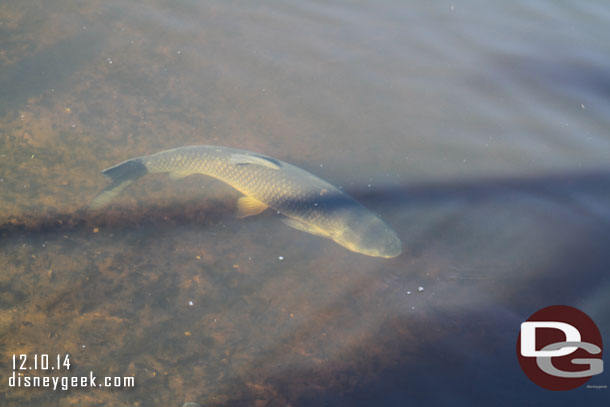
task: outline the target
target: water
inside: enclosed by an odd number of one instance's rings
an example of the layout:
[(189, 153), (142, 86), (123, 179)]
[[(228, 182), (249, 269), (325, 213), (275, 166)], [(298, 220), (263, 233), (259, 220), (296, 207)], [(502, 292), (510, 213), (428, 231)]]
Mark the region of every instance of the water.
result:
[[(607, 339), (610, 333), (608, 260), (610, 184), (610, 93), (610, 7), (604, 2), (396, 2), (265, 2), (216, 1), (62, 2), (23, 1), (0, 6), (1, 225), (0, 328), (2, 351), (0, 400), (6, 405), (179, 405), (192, 400), (204, 405), (317, 405), (523, 404), (599, 404), (608, 391), (583, 388), (560, 394), (539, 389), (522, 373), (516, 361), (515, 343), (520, 323), (539, 308), (554, 304), (574, 305), (590, 315)], [(254, 150), (295, 164), (341, 187), (385, 219), (400, 235), (406, 252), (395, 260), (375, 259), (352, 253), (329, 241), (289, 229), (270, 213), (240, 220), (234, 218), (236, 191), (197, 175), (176, 183), (163, 176), (148, 176), (126, 190), (106, 212), (93, 216), (81, 210), (106, 183), (98, 171), (128, 158), (188, 144), (217, 144)], [(76, 389), (69, 392), (7, 387), (12, 354), (71, 354), (74, 365), (69, 374), (136, 376), (134, 389)], [(590, 384), (608, 385), (607, 373), (591, 379)]]

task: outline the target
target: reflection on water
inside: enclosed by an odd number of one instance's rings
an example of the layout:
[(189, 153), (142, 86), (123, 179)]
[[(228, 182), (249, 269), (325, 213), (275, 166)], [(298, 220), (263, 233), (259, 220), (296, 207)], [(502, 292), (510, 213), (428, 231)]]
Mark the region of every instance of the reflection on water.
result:
[[(0, 400), (3, 404), (82, 405), (180, 405), (189, 400), (205, 405), (294, 405), (515, 404), (522, 400), (593, 404), (606, 394), (584, 388), (559, 395), (538, 390), (519, 369), (513, 352), (519, 323), (536, 310), (551, 304), (574, 305), (591, 315), (607, 339), (610, 332), (607, 274), (610, 214), (608, 33), (610, 9), (603, 1), (568, 5), (553, 2), (459, 3), (347, 2), (275, 2), (259, 5), (242, 2), (61, 2), (26, 1), (0, 6), (0, 113), (2, 122), (0, 144), (0, 334), (2, 349)], [(162, 176), (151, 176), (129, 188), (107, 211), (93, 215), (81, 210), (106, 182), (98, 171), (127, 158), (190, 144), (216, 144), (255, 150), (297, 165), (341, 187), (378, 214), (399, 233), (406, 252), (396, 259), (375, 259), (352, 253), (326, 240), (287, 228), (270, 212), (243, 220), (234, 219), (236, 192), (216, 181), (194, 176), (175, 183)], [(12, 353), (71, 353), (75, 365), (70, 374), (135, 375), (135, 389), (79, 389), (68, 392), (7, 387)], [(604, 374), (591, 380), (591, 384), (607, 384)]]

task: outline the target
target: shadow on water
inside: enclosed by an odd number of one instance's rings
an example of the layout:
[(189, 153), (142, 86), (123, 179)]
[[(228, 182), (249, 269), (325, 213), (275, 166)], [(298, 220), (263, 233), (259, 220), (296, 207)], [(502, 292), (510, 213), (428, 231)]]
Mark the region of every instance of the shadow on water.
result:
[[(308, 320), (284, 337), (276, 338), (278, 346), (250, 363), (250, 370), (234, 381), (226, 383), (227, 391), (246, 388), (242, 376), (256, 376), (262, 371), (275, 372), (264, 380), (267, 386), (279, 390), (267, 405), (328, 406), (364, 406), (379, 405), (381, 399), (384, 406), (425, 405), (453, 405), (458, 406), (487, 405), (512, 406), (528, 399), (530, 406), (552, 401), (554, 405), (572, 405), (576, 403), (595, 405), (603, 395), (585, 388), (567, 392), (550, 392), (539, 388), (528, 380), (516, 362), (515, 343), (519, 325), (533, 310), (556, 303), (581, 306), (582, 301), (605, 273), (610, 255), (605, 249), (610, 242), (610, 232), (599, 234), (594, 232), (589, 238), (596, 242), (578, 253), (574, 252), (556, 259), (548, 266), (555, 277), (553, 283), (529, 281), (536, 288), (514, 297), (510, 307), (492, 300), (454, 308), (439, 308), (430, 313), (409, 315), (389, 315), (374, 328), (356, 350), (342, 355), (334, 361), (336, 369), (328, 371), (294, 368), (278, 371), (273, 369), (285, 356), (286, 349), (297, 348), (309, 332), (316, 332), (316, 315), (310, 315)], [(320, 315), (340, 308), (359, 296), (359, 289), (347, 290), (324, 307), (317, 310)], [(610, 334), (607, 330), (610, 319), (606, 299), (605, 308), (594, 310), (594, 316), (604, 336)], [(241, 406), (251, 405), (257, 397), (257, 392), (240, 391), (241, 396), (230, 400), (230, 405)], [(363, 367), (342, 367), (342, 361), (362, 359), (362, 354), (371, 355)], [(559, 294), (548, 288), (572, 285), (573, 290)], [(384, 351), (392, 354), (393, 362), (380, 361), (377, 356)], [(606, 384), (605, 377), (592, 379), (590, 384)], [(576, 269), (586, 284), (579, 281), (574, 285)], [(603, 289), (610, 287), (610, 281), (606, 277)], [(205, 402), (205, 405), (220, 406), (226, 404)], [(436, 336), (430, 332), (443, 332)]]
[[(306, 370), (288, 371), (269, 379), (268, 383), (278, 388), (288, 388), (294, 383), (315, 383), (295, 396), (295, 406), (365, 406), (380, 405), (380, 400), (384, 406), (429, 405), (444, 405), (461, 406), (484, 405), (512, 406), (528, 399), (527, 405), (575, 405), (598, 405), (604, 395), (584, 387), (570, 392), (550, 392), (538, 387), (527, 379), (516, 362), (515, 348), (516, 330), (509, 330), (507, 326), (518, 327), (522, 320), (505, 315), (501, 309), (471, 310), (467, 319), (455, 312), (443, 315), (449, 320), (457, 315), (467, 322), (462, 326), (454, 327), (449, 337), (424, 343), (420, 341), (397, 343), (388, 342), (383, 332), (378, 332), (363, 348), (374, 349), (384, 345), (389, 350), (397, 347), (402, 350), (396, 355), (396, 362), (380, 370), (374, 359), (369, 366), (356, 371), (346, 370), (335, 372), (333, 376), (321, 378)], [(424, 336), (426, 331), (437, 326), (440, 321), (421, 318), (402, 321), (404, 325)], [(366, 378), (368, 370), (379, 372), (372, 381)], [(247, 400), (233, 400), (231, 405), (248, 405)], [(606, 383), (603, 379), (592, 379), (591, 384)], [(323, 389), (329, 382), (333, 384), (331, 391)]]
[[(610, 227), (610, 171), (409, 185), (377, 190), (348, 191), (352, 197), (386, 218), (406, 244), (408, 252), (397, 260), (379, 261), (378, 274), (387, 274), (388, 268), (399, 267), (397, 278), (386, 288), (374, 289), (375, 279), (355, 270), (349, 273), (352, 280), (338, 291), (327, 291), (335, 296), (313, 306), (313, 311), (302, 310), (303, 319), (293, 327), (274, 326), (278, 335), (262, 345), (235, 375), (227, 377), (213, 390), (219, 394), (230, 394), (230, 405), (250, 405), (262, 396), (260, 388), (247, 385), (247, 379), (264, 377), (267, 405), (332, 406), (368, 406), (380, 400), (387, 406), (424, 403), (460, 405), (484, 404), (513, 405), (527, 399), (534, 404), (550, 400), (560, 404), (597, 401), (600, 394), (584, 388), (564, 394), (549, 394), (528, 381), (519, 368), (514, 354), (516, 327), (533, 311), (557, 302), (579, 306), (587, 304), (593, 287), (608, 287), (607, 266), (610, 262)], [(48, 238), (55, 235), (88, 236), (94, 227), (104, 228), (105, 235), (139, 231), (142, 239), (163, 239), (165, 232), (188, 229), (213, 230), (215, 225), (234, 219), (234, 206), (182, 203), (165, 206), (143, 205), (133, 208), (110, 207), (100, 212), (61, 213), (51, 217), (8, 218), (1, 221), (0, 234), (3, 244), (17, 238)], [(458, 285), (445, 274), (440, 282), (431, 278), (426, 290), (438, 293), (422, 312), (401, 310), (405, 295), (394, 288), (408, 270), (418, 282), (425, 275), (419, 270), (435, 264), (426, 255), (444, 257), (450, 251)], [(52, 309), (55, 314), (73, 307), (83, 313), (90, 305), (87, 298), (103, 287), (118, 301), (124, 283), (105, 282), (105, 277), (90, 271), (87, 278), (67, 285), (59, 294), (42, 302), (44, 309)], [(279, 275), (271, 273), (244, 280), (251, 286), (232, 301), (245, 303), (229, 303), (224, 291), (209, 300), (201, 299), (215, 316), (215, 309), (236, 309), (252, 317), (267, 312), (265, 306), (248, 297), (248, 291), (263, 288)], [(315, 338), (328, 323), (343, 326), (335, 335), (336, 347), (329, 346), (328, 368), (301, 367), (290, 362), (303, 343), (327, 344)], [(146, 332), (114, 353), (113, 358), (127, 361), (135, 346), (157, 352), (157, 347), (169, 347), (176, 338), (165, 333), (166, 323), (148, 324)], [(562, 250), (534, 254), (546, 262), (530, 265), (534, 272), (525, 272), (519, 262), (530, 263), (531, 258), (520, 252), (529, 245), (534, 253), (539, 247), (527, 239), (550, 237), (535, 230), (541, 225), (546, 227), (553, 223), (550, 233)], [(483, 279), (470, 259), (459, 261), (461, 250), (470, 258), (487, 251), (509, 265), (498, 270), (485, 269), (490, 279)], [(146, 287), (160, 300), (159, 307), (168, 307), (165, 290), (178, 284), (162, 283), (164, 278), (177, 278), (177, 273), (164, 273), (159, 282)], [(587, 308), (602, 330), (608, 330), (607, 299), (594, 308)], [(341, 354), (345, 332), (356, 334), (358, 345)], [(350, 309), (369, 306), (384, 309), (356, 319)], [(291, 276), (287, 284), (299, 287), (292, 295), (312, 289), (301, 285), (304, 281)], [(239, 338), (220, 346), (240, 350)], [(430, 222), (430, 213), (440, 212), (441, 222)], [(211, 406), (228, 404), (209, 399), (199, 401)], [(473, 236), (472, 228), (486, 229), (486, 234)], [(313, 297), (297, 304), (305, 307), (315, 302)], [(511, 225), (516, 224), (516, 231), (500, 230)], [(381, 357), (390, 353), (392, 362)], [(426, 224), (417, 230), (418, 220)], [(258, 333), (246, 329), (244, 335)], [(473, 280), (462, 280), (470, 273)], [(232, 289), (227, 279), (226, 290)], [(354, 360), (360, 364), (345, 363)]]
[[(463, 205), (471, 205), (484, 202), (498, 202), (506, 205), (525, 196), (569, 206), (571, 210), (579, 211), (604, 223), (610, 222), (610, 206), (588, 198), (592, 196), (610, 200), (610, 171), (599, 171), (567, 173), (542, 176), (530, 176), (469, 181), (435, 182), (381, 188), (346, 191), (355, 199), (371, 209), (382, 208), (392, 219), (411, 209), (425, 207), (431, 208), (451, 202), (458, 202)], [(0, 220), (0, 237), (7, 239), (16, 234), (39, 234), (83, 231), (89, 233), (91, 227), (104, 226), (107, 230), (118, 231), (125, 228), (135, 228), (142, 225), (155, 225), (164, 229), (187, 226), (204, 228), (212, 222), (235, 219), (235, 210), (233, 206), (213, 206), (203, 207), (197, 203), (189, 202), (162, 206), (142, 204), (136, 208), (122, 208), (111, 205), (106, 209), (92, 212), (84, 208), (73, 213), (58, 213), (52, 216), (38, 217), (34, 214), (17, 218), (8, 216)], [(328, 205), (335, 207), (345, 201), (328, 199)]]
[[(394, 355), (394, 363), (382, 363), (373, 355), (363, 367), (341, 367), (341, 361), (362, 358), (357, 350), (340, 356), (336, 370), (326, 372), (313, 369), (292, 369), (276, 372), (265, 380), (266, 385), (280, 390), (268, 405), (329, 406), (365, 406), (378, 405), (382, 399), (385, 406), (424, 405), (492, 405), (510, 406), (528, 401), (527, 405), (539, 405), (551, 402), (555, 405), (596, 404), (605, 396), (602, 392), (584, 387), (568, 392), (550, 392), (539, 388), (527, 379), (516, 362), (515, 345), (519, 324), (535, 310), (556, 303), (581, 307), (593, 316), (604, 337), (609, 335), (610, 312), (608, 307), (607, 290), (610, 286), (607, 270), (610, 259), (610, 209), (610, 172), (602, 171), (594, 173), (566, 174), (545, 177), (500, 179), (482, 182), (442, 183), (419, 185), (378, 192), (352, 194), (372, 207), (385, 206), (397, 211), (444, 204), (448, 201), (462, 201), (466, 206), (499, 202), (505, 209), (525, 196), (542, 201), (553, 210), (553, 203), (570, 209), (571, 215), (556, 220), (567, 237), (568, 247), (544, 265), (537, 275), (528, 274), (520, 277), (525, 282), (502, 288), (510, 292), (510, 304), (498, 298), (473, 299), (454, 307), (439, 303), (435, 311), (422, 314), (388, 314), (369, 334), (368, 339), (358, 347), (363, 353), (374, 355), (386, 351)], [(261, 371), (274, 371), (273, 367), (283, 356), (287, 343), (297, 347), (307, 332), (316, 332), (316, 314), (295, 330), (276, 341), (280, 345), (250, 363), (252, 377)], [(351, 302), (361, 294), (356, 284), (317, 311), (323, 316)], [(250, 405), (257, 395), (253, 392), (231, 400), (231, 405)], [(588, 384), (605, 385), (608, 375), (593, 378)], [(485, 295), (483, 285), (471, 291), (471, 295)], [(244, 388), (244, 383), (237, 379), (227, 387)], [(401, 327), (411, 335), (400, 335)], [(402, 238), (409, 233), (403, 226)], [(444, 332), (435, 336), (429, 332)], [(582, 230), (574, 226), (582, 223)], [(495, 285), (503, 284), (496, 278)], [(214, 406), (223, 404), (205, 403)]]

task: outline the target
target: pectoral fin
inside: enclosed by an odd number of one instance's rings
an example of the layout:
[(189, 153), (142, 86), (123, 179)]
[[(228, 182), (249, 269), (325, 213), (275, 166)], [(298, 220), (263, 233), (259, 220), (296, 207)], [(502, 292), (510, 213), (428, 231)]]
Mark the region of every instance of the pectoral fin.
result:
[(325, 232), (315, 227), (296, 220), (289, 218), (282, 218), (282, 222), (288, 226), (300, 231), (318, 236), (327, 238), (331, 237)]
[(254, 198), (248, 196), (244, 196), (239, 198), (237, 202), (237, 217), (242, 218), (259, 214), (269, 207), (266, 204)]
[(238, 165), (257, 165), (276, 170), (280, 169), (281, 163), (273, 158), (262, 156), (236, 153), (231, 155), (229, 161), (231, 164)]

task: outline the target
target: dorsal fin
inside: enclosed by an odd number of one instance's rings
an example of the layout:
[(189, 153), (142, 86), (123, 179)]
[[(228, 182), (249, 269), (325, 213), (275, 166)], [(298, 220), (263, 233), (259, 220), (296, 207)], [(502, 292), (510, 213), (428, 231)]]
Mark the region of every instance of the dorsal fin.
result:
[(259, 165), (271, 169), (278, 170), (281, 168), (281, 164), (279, 161), (269, 157), (257, 155), (247, 154), (235, 153), (230, 156), (229, 163), (236, 165)]

